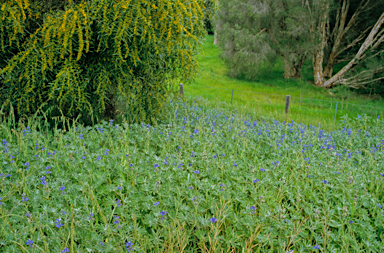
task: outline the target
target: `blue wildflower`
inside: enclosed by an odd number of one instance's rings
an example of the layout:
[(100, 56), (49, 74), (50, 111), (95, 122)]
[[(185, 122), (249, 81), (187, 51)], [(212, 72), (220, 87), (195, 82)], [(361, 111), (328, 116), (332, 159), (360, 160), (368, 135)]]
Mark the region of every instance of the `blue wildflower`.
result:
[(126, 244), (126, 248), (129, 253), (132, 249), (132, 246), (135, 244), (130, 241), (129, 240)]
[(33, 243), (33, 240), (28, 239), (26, 243), (27, 246), (31, 247)]
[(70, 251), (67, 247), (65, 248), (60, 252), (65, 253), (71, 252)]
[(213, 217), (209, 219), (211, 223), (216, 223), (217, 221), (217, 219)]
[(316, 249), (320, 249), (320, 246), (318, 245), (316, 245), (312, 248)]
[(158, 201), (154, 203), (154, 206), (159, 206), (160, 202)]
[(194, 172), (195, 174), (199, 174), (199, 170), (195, 170)]
[(54, 225), (58, 228), (59, 228), (64, 225), (61, 223), (61, 219), (56, 219), (56, 225)]
[(23, 203), (24, 202), (26, 202), (30, 199), (26, 198), (26, 194), (24, 192), (22, 195), (21, 193)]

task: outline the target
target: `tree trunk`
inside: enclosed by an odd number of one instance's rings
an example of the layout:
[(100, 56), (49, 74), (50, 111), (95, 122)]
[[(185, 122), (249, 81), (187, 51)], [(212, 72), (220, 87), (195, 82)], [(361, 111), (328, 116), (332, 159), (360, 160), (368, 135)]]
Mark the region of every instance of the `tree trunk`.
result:
[(323, 50), (319, 50), (315, 52), (313, 56), (313, 68), (315, 85), (318, 86), (322, 86), (324, 81), (323, 64), (324, 53)]
[(324, 15), (319, 18), (318, 25), (313, 30), (314, 36), (316, 36), (316, 33), (320, 34), (319, 41), (313, 53), (313, 68), (315, 85), (318, 86), (322, 86), (324, 82), (323, 61), (324, 63), (324, 53), (325, 47), (327, 43), (328, 36), (327, 23), (329, 27), (329, 4), (326, 4), (324, 10)]
[(289, 78), (300, 78), (301, 76), (301, 71), (304, 64), (305, 58), (306, 58), (306, 54), (302, 54), (304, 55), (299, 55), (295, 58), (297, 59), (293, 61), (291, 59), (287, 59), (287, 57), (283, 57), (284, 65), (284, 78), (288, 79)]
[(324, 68), (324, 77), (327, 78), (331, 78), (333, 74), (333, 69), (335, 64), (332, 62), (330, 61), (329, 60)]

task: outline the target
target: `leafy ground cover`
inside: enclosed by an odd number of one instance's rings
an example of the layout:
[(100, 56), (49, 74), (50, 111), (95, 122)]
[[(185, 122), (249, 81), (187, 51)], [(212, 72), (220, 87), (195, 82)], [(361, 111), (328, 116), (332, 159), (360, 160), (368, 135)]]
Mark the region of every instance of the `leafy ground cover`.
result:
[(384, 124), (382, 119), (362, 116), (353, 119), (345, 118), (340, 123), (338, 131), (326, 132), (319, 126), (255, 119), (243, 114), (218, 108), (210, 109), (197, 102), (173, 103), (168, 123), (156, 126), (117, 124), (113, 121), (100, 123), (94, 127), (71, 125), (66, 131), (55, 128), (52, 134), (47, 130), (43, 119), (31, 120), (27, 125), (14, 129), (10, 121), (2, 120), (0, 135), (0, 252), (328, 252), (384, 252), (383, 234), (384, 212), (383, 174)]
[[(245, 110), (250, 111), (257, 111), (258, 115), (277, 119), (281, 121), (286, 120), (284, 113), (285, 99), (285, 95), (291, 95), (290, 117), (297, 122), (316, 125), (321, 124), (324, 129), (331, 130), (337, 129), (338, 125), (334, 123), (336, 104), (338, 102), (336, 120), (341, 120), (343, 116), (357, 117), (357, 115), (366, 114), (372, 117), (377, 117), (377, 115), (383, 115), (384, 109), (384, 102), (379, 96), (359, 96), (341, 87), (336, 89), (328, 90), (313, 86), (313, 72), (310, 60), (303, 67), (303, 79), (283, 79), (284, 67), (282, 61), (278, 62), (270, 72), (260, 77), (260, 80), (252, 82), (228, 77), (226, 64), (219, 58), (220, 50), (213, 43), (213, 36), (209, 34), (203, 44), (203, 52), (199, 55), (197, 60), (200, 66), (201, 76), (189, 85), (185, 85), (185, 95), (191, 98), (198, 96), (208, 99), (215, 103), (224, 101), (230, 105), (232, 94), (232, 90), (234, 90), (233, 101), (233, 108), (239, 108), (246, 107)], [(336, 66), (335, 71), (343, 67), (342, 64)]]

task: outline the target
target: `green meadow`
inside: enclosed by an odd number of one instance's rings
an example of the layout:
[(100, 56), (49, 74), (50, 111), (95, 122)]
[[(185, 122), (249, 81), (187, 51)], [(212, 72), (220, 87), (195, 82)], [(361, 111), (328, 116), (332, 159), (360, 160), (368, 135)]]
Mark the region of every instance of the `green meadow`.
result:
[[(353, 117), (359, 115), (366, 114), (372, 117), (376, 117), (383, 114), (384, 110), (384, 101), (378, 97), (372, 96), (360, 96), (344, 89), (337, 89), (329, 90), (313, 86), (313, 78), (311, 65), (309, 61), (304, 65), (302, 78), (297, 80), (291, 79), (288, 80), (283, 78), (283, 67), (282, 62), (278, 62), (274, 67), (273, 71), (260, 77), (260, 81), (256, 82), (246, 81), (228, 77), (226, 64), (219, 57), (220, 52), (217, 46), (213, 45), (213, 36), (209, 34), (203, 44), (203, 52), (199, 55), (198, 60), (201, 70), (201, 75), (191, 85), (185, 85), (185, 95), (189, 98), (201, 97), (206, 99), (211, 102), (213, 106), (220, 104), (222, 106), (242, 111), (246, 111), (255, 115), (284, 120), (300, 122), (307, 124), (320, 125), (326, 129), (334, 129), (338, 126), (334, 124), (336, 104), (338, 101), (337, 108), (336, 121), (338, 121), (346, 115)], [(291, 95), (290, 113), (286, 116), (284, 112), (286, 95)], [(234, 89), (232, 105), (231, 104), (232, 91)], [(336, 66), (336, 71), (343, 66)]]

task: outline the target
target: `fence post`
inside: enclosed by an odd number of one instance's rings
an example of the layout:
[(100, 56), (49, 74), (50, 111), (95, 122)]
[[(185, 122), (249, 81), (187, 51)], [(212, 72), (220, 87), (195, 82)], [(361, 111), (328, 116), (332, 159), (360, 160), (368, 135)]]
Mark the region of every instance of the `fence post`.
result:
[(285, 113), (288, 114), (290, 103), (291, 96), (290, 95), (286, 95), (286, 100), (285, 109)]
[(232, 104), (234, 92), (234, 90), (232, 90), (231, 103)]
[(180, 92), (181, 96), (185, 97), (184, 96), (184, 90), (183, 85), (184, 84), (180, 83)]
[(337, 113), (338, 101), (336, 104), (335, 114), (334, 119), (334, 124), (336, 120), (336, 115)]

